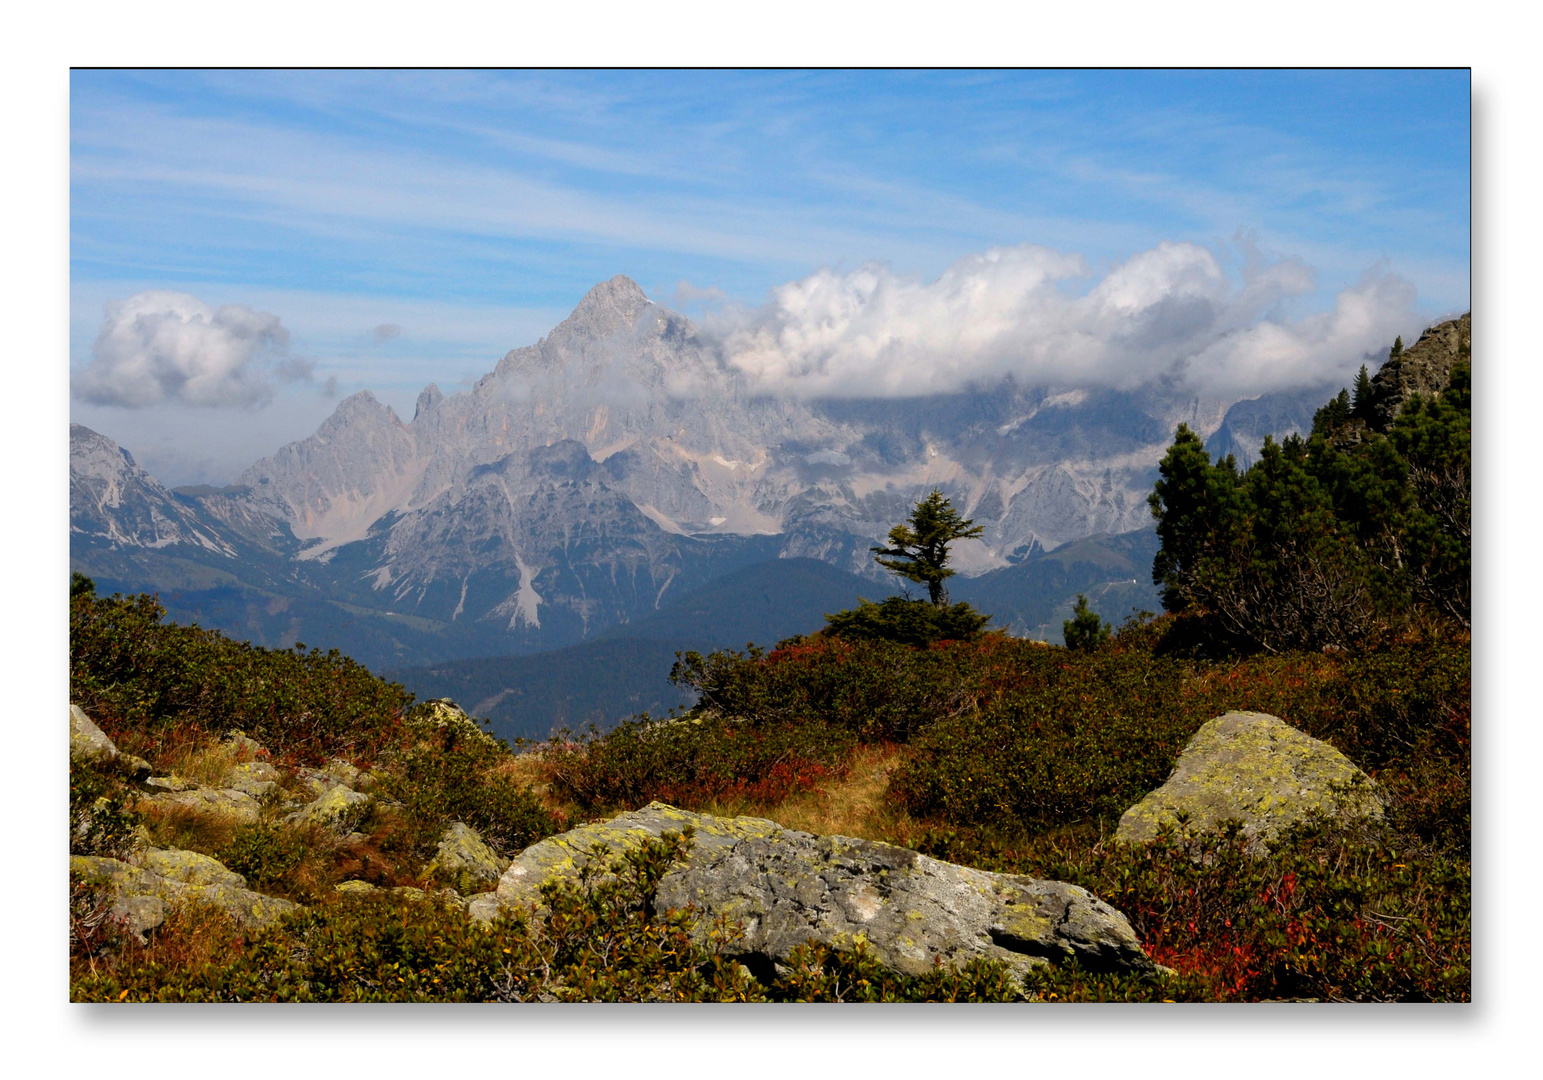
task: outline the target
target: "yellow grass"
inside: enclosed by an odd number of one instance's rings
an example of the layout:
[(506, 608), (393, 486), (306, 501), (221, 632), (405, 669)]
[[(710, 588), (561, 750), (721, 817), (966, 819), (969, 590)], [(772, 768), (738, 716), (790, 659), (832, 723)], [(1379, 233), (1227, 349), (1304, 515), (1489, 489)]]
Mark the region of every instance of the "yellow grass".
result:
[(210, 741), (199, 744), (184, 743), (173, 748), (152, 764), (163, 774), (169, 774), (203, 786), (221, 787), (233, 766), (241, 760), (240, 750), (230, 744)]
[(787, 828), (822, 835), (842, 835), (909, 846), (922, 829), (906, 812), (888, 805), (884, 798), (891, 774), (903, 758), (904, 748), (890, 745), (870, 745), (859, 747), (846, 777), (809, 792), (796, 794), (775, 804), (746, 799), (723, 800), (703, 806), (701, 811), (723, 816), (749, 815), (767, 818)]

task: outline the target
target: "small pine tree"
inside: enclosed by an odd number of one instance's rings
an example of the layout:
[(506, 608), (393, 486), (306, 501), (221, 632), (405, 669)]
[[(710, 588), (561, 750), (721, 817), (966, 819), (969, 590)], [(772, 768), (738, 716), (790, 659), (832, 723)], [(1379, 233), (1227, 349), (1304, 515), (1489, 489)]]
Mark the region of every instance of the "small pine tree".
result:
[(889, 533), (890, 547), (872, 547), (878, 563), (907, 579), (927, 587), (930, 601), (935, 608), (942, 610), (949, 608), (948, 593), (943, 581), (957, 572), (947, 567), (949, 544), (955, 540), (978, 537), (985, 531), (970, 519), (963, 519), (939, 490), (935, 489), (928, 498), (917, 503), (906, 524), (896, 525)]
[(1367, 367), (1364, 363), (1360, 369), (1355, 381), (1350, 413), (1351, 417), (1370, 422), (1371, 418), (1371, 405), (1372, 389)]
[(1401, 335), (1396, 337), (1393, 345), (1390, 350), (1389, 356), (1389, 360), (1397, 359), (1402, 354), (1404, 347)]
[(1073, 618), (1063, 623), (1063, 638), (1067, 648), (1078, 651), (1091, 651), (1110, 638), (1111, 628), (1098, 614), (1089, 608), (1086, 597), (1079, 592), (1073, 614)]

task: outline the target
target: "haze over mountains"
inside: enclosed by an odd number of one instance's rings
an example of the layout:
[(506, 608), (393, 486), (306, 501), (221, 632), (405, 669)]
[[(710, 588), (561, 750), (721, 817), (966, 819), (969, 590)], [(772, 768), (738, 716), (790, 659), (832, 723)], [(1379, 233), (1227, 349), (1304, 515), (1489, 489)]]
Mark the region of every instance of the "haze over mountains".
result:
[(315, 434), (253, 464), (232, 487), (167, 490), (106, 437), (74, 424), (71, 433), (71, 564), (109, 590), (158, 589), (171, 614), (265, 644), (335, 646), (374, 666), (396, 668), (565, 647), (644, 627), (679, 599), (735, 571), (777, 560), (814, 559), (852, 576), (840, 591), (877, 597), (891, 589), (869, 552), (927, 491), (939, 486), (986, 534), (956, 547), (956, 598), (973, 600), (1018, 632), (1059, 636), (1054, 612), (1078, 590), (1114, 589), (1104, 614), (1117, 618), (1132, 606), (1153, 607), (1148, 539), (1072, 543), (1147, 530), (1154, 469), (1181, 421), (1210, 438), (1212, 449), (1250, 459), (1266, 435), (1307, 429), (1325, 386), (1241, 401), (1202, 397), (1161, 381), (1133, 391), (1032, 387), (1007, 379), (955, 393), (882, 399), (808, 398), (760, 390), (684, 317), (648, 300), (634, 281), (620, 276), (593, 287), (568, 318), (537, 344), (511, 351), (467, 392), (449, 396), (429, 385), (405, 422), (366, 390), (345, 400)]

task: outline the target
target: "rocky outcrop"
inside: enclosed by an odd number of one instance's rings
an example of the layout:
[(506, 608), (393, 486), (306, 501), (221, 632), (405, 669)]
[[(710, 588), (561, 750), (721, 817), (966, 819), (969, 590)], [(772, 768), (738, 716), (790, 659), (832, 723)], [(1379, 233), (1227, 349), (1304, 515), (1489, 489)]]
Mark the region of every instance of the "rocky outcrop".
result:
[(1037, 965), (1076, 958), (1084, 967), (1102, 970), (1154, 971), (1125, 916), (1084, 889), (1066, 883), (992, 873), (938, 861), (907, 849), (850, 837), (810, 835), (754, 817), (721, 818), (687, 812), (656, 801), (640, 810), (547, 839), (523, 851), (503, 875), (495, 893), (471, 901), (472, 918), (488, 921), (504, 907), (541, 905), (540, 886), (548, 880), (574, 881), (596, 842), (618, 854), (667, 831), (695, 830), (691, 855), (661, 880), (654, 901), (659, 908), (695, 907), (705, 928), (721, 915), (743, 924), (744, 936), (726, 949), (754, 971), (768, 975), (798, 946), (812, 940), (843, 948), (862, 940), (881, 963), (903, 974), (930, 971), (935, 961), (956, 965), (978, 957), (1002, 961), (1020, 975)]
[(214, 859), (191, 852), (165, 849), (150, 849), (135, 857), (133, 862), (97, 856), (71, 856), (70, 863), (71, 877), (104, 894), (112, 917), (123, 921), (130, 931), (142, 937), (145, 931), (161, 925), (172, 906), (180, 902), (206, 902), (231, 916), (241, 927), (267, 927), (288, 912), (300, 910), (299, 904), (246, 889), (246, 880)]
[(1387, 361), (1371, 380), (1372, 427), (1380, 431), (1387, 431), (1407, 403), (1416, 394), (1429, 398), (1439, 395), (1449, 384), (1452, 370), (1457, 364), (1469, 361), (1471, 354), (1471, 312), (1457, 319), (1428, 328), (1415, 344)]
[(1383, 800), (1374, 783), (1332, 746), (1311, 737), (1269, 714), (1231, 711), (1204, 724), (1185, 747), (1167, 781), (1123, 814), (1115, 838), (1128, 844), (1154, 840), (1163, 824), (1179, 824), (1181, 816), (1192, 831), (1216, 831), (1227, 819), (1242, 821), (1244, 836), (1265, 847), (1285, 829), (1315, 814), (1347, 819), (1382, 816)]
[(427, 875), (462, 894), (473, 894), (495, 889), (509, 860), (500, 859), (476, 831), (460, 822), (452, 822), (439, 841), (437, 853), (426, 869)]

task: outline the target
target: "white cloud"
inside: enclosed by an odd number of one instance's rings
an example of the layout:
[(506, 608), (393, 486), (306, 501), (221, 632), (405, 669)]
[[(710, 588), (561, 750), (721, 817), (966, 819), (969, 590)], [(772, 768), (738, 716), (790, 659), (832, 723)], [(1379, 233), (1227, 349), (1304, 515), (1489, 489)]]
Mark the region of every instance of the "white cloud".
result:
[(774, 289), (769, 303), (758, 309), (728, 311), (705, 322), (732, 366), (763, 387), (807, 396), (913, 396), (958, 390), (1010, 376), (1027, 385), (1132, 389), (1166, 380), (1206, 394), (1249, 393), (1315, 385), (1336, 377), (1416, 323), (1414, 287), (1383, 270), (1372, 271), (1336, 297), (1332, 311), (1292, 321), (1280, 314), (1281, 300), (1313, 292), (1315, 275), (1297, 259), (1266, 263), (1243, 237), (1241, 282), (1230, 281), (1215, 253), (1195, 244), (1166, 242), (1127, 259), (1083, 291), (1067, 287), (1090, 276), (1085, 259), (1033, 245), (997, 248), (961, 259), (931, 283), (896, 275), (875, 263), (841, 276), (827, 269)]
[[(172, 401), (201, 407), (252, 406), (264, 404), (273, 398), (272, 373), (287, 381), (310, 381), (315, 364), (286, 356), (288, 333), (277, 316), (240, 305), (225, 305), (216, 309), (188, 294), (166, 291), (148, 291), (106, 306), (104, 323), (94, 345), (92, 362), (76, 374), (72, 386), (76, 396), (88, 403), (136, 408)], [(267, 363), (277, 361), (271, 374)]]

